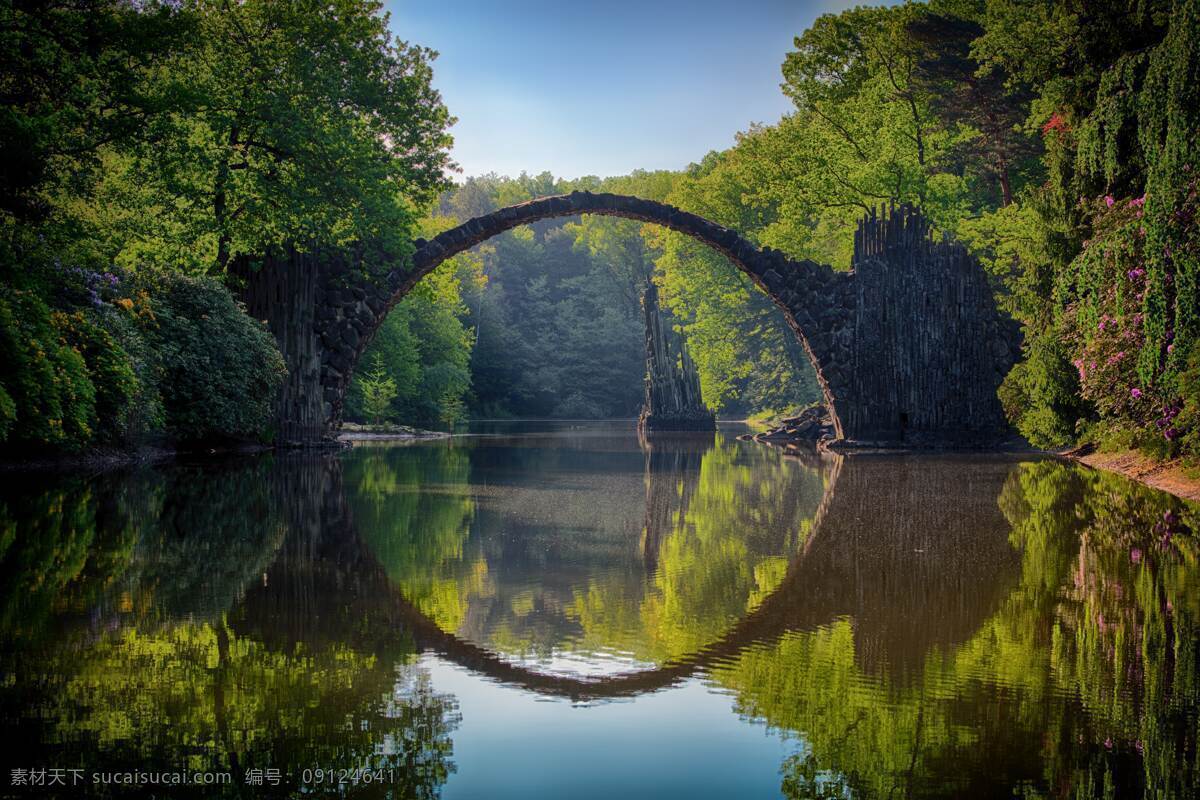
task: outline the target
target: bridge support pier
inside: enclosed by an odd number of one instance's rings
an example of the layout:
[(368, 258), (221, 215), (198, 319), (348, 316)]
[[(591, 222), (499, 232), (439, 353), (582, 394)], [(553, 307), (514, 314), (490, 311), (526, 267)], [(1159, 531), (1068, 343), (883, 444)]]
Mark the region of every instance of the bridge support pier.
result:
[(249, 315), (264, 322), (274, 336), (288, 371), (276, 403), (276, 444), (280, 446), (314, 446), (329, 443), (328, 409), (324, 407), (321, 380), (323, 349), (317, 333), (316, 316), (321, 286), (320, 272), (310, 256), (290, 251), (255, 262), (240, 259), (230, 269), (241, 283), (241, 298)]

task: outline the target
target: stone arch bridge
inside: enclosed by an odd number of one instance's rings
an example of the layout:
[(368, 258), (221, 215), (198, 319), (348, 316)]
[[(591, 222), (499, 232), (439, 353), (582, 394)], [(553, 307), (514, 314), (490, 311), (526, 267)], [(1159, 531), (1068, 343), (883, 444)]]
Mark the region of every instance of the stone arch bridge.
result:
[(991, 444), (1008, 434), (995, 390), (1020, 353), (1016, 325), (997, 311), (985, 273), (960, 243), (933, 237), (929, 224), (917, 210), (904, 206), (865, 216), (856, 231), (852, 270), (844, 273), (808, 260), (795, 261), (770, 248), (758, 248), (735, 231), (663, 203), (615, 194), (576, 192), (529, 201), (474, 218), (427, 241), (418, 239), (412, 260), (380, 277), (364, 274), (358, 252), (304, 253), (293, 250), (258, 262), (240, 260), (233, 270), (246, 281), (243, 296), (250, 314), (266, 321), (279, 343), (290, 372), (278, 404), (278, 433), (281, 444), (315, 444), (329, 439), (340, 426), (344, 400), (357, 362), (387, 313), (424, 277), (445, 260), (507, 230), (545, 219), (600, 214), (657, 224), (692, 237), (721, 253), (771, 298), (801, 342), (814, 367), (839, 440), (862, 443), (946, 446)]

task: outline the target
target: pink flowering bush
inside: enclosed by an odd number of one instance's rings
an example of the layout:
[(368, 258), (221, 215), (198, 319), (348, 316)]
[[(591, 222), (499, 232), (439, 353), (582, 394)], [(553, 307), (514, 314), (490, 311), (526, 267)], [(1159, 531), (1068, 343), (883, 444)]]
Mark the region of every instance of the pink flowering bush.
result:
[(1179, 395), (1179, 381), (1147, 380), (1139, 371), (1139, 355), (1146, 343), (1144, 305), (1149, 279), (1145, 256), (1146, 235), (1143, 223), (1145, 196), (1121, 201), (1109, 195), (1087, 204), (1093, 216), (1093, 238), (1086, 242), (1084, 252), (1073, 262), (1072, 283), (1063, 294), (1079, 298), (1065, 309), (1062, 320), (1073, 365), (1077, 371), (1082, 396), (1093, 405), (1103, 423), (1135, 431), (1135, 443), (1176, 453), (1194, 423), (1190, 415), (1182, 413), (1187, 404)]

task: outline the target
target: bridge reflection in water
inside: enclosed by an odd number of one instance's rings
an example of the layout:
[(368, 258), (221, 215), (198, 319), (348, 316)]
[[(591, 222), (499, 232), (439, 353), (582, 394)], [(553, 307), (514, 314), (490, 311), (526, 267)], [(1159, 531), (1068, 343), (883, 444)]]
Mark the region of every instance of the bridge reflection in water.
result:
[(695, 682), (732, 696), (737, 714), (795, 742), (775, 779), (790, 796), (985, 796), (1113, 785), (1121, 796), (1188, 794), (1195, 787), (1198, 609), (1196, 511), (1162, 494), (1058, 463), (961, 456), (786, 458), (774, 451), (721, 438), (639, 441), (630, 433), (592, 432), (498, 437), (404, 447), (358, 448), (343, 457), (296, 456), (63, 482), (49, 490), (10, 485), (0, 501), (0, 531), (6, 531), (0, 617), (4, 681), (0, 688), (8, 761), (152, 766), (178, 763), (238, 769), (271, 763), (296, 771), (331, 758), (403, 770), (398, 796), (422, 796), (444, 784), (452, 770), (458, 706), (422, 668), (419, 653), (433, 653), (501, 689), (590, 705), (652, 696)]
[[(291, 619), (300, 629), (328, 615), (275, 592), (305, 570), (335, 570), (323, 578), (339, 589), (311, 592), (311, 598), (346, 604), (375, 628), (402, 631), (417, 643), (485, 676), (545, 694), (592, 700), (651, 692), (737, 657), (748, 647), (769, 644), (790, 631), (812, 630), (844, 618), (854, 620), (856, 652), (866, 668), (904, 670), (919, 666), (931, 647), (961, 643), (993, 612), (1018, 579), (1019, 558), (1004, 536), (1008, 526), (995, 502), (1013, 462), (922, 457), (916, 471), (902, 459), (829, 456), (782, 460), (775, 471), (751, 470), (737, 459), (778, 458), (690, 437), (663, 445), (644, 443), (644, 474), (632, 475), (616, 467), (598, 483), (592, 475), (546, 482), (557, 470), (477, 466), (478, 491), (459, 482), (467, 465), (461, 451), (428, 449), (439, 465), (424, 464), (408, 483), (397, 473), (414, 462), (414, 453), (383, 447), (347, 470), (361, 491), (348, 490), (338, 469), (322, 465), (321, 521), (308, 524), (318, 540), (292, 539), (248, 605), (270, 609), (270, 620)], [(643, 513), (628, 504), (631, 477), (646, 486)], [(526, 440), (527, 458), (559, 455)], [(605, 453), (616, 466), (628, 452)], [(583, 492), (586, 503), (563, 495)]]

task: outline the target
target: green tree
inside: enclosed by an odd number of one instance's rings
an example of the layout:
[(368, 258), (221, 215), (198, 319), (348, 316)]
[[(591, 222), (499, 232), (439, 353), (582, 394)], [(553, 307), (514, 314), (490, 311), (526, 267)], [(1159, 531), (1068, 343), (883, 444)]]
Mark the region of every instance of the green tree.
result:
[(360, 384), (363, 397), (362, 403), (363, 412), (372, 423), (379, 424), (392, 416), (392, 404), (398, 393), (395, 381), (385, 373), (381, 356), (376, 355), (372, 369), (360, 378)]
[(109, 215), (120, 263), (220, 271), (238, 254), (258, 255), (285, 244), (344, 246), (354, 241), (379, 244), (394, 257), (402, 256), (419, 208), (444, 185), (450, 139), (445, 130), (452, 120), (431, 84), (433, 51), (392, 39), (382, 6), (373, 0), (343, 0), (281, 4), (260, 0), (231, 4), (207, 0), (187, 0), (182, 8), (195, 25), (187, 47), (172, 55), (161, 71), (184, 88), (183, 108), (165, 120), (151, 143), (135, 148), (128, 158), (113, 159), (104, 190), (117, 210)]
[(153, 1), (135, 4), (112, 0), (85, 3), (15, 2), (0, 3), (0, 68), (4, 76), (0, 97), (0, 211), (25, 221), (38, 221), (52, 215), (66, 198), (89, 191), (106, 150), (153, 138), (157, 125), (179, 106), (183, 89), (164, 66), (195, 36), (194, 19), (170, 3)]

